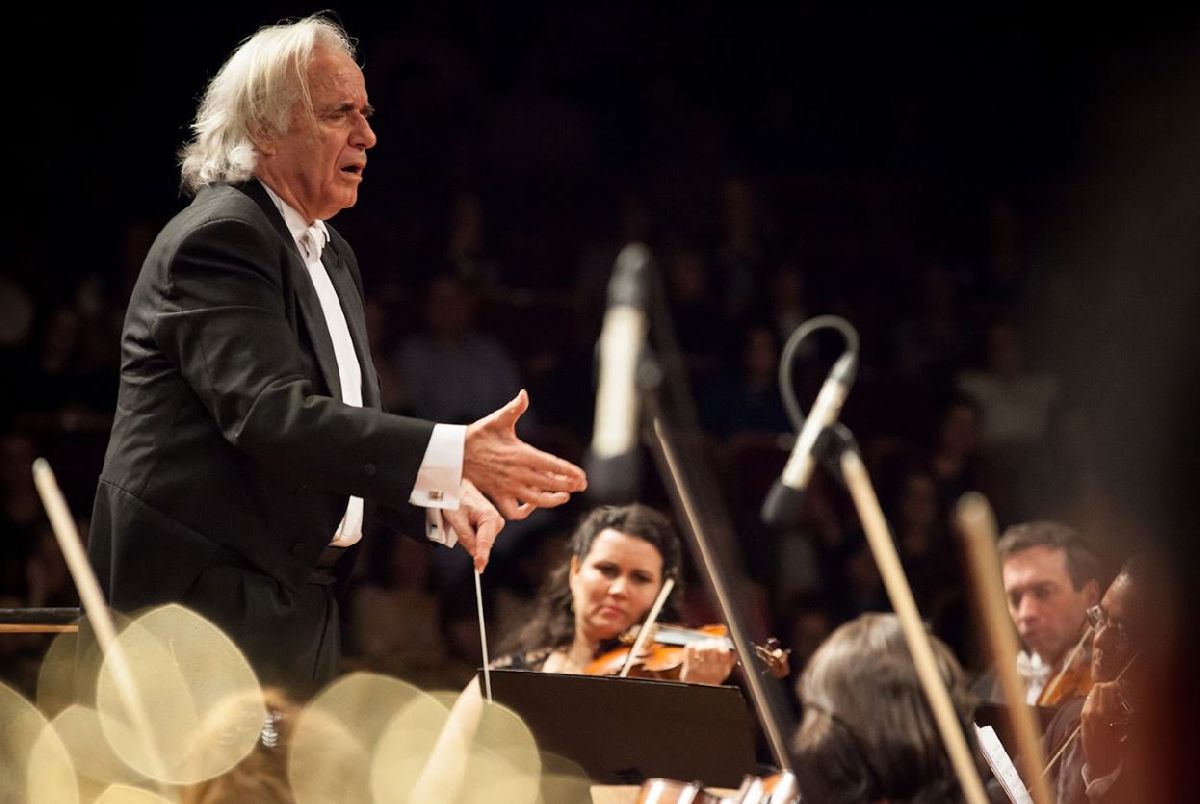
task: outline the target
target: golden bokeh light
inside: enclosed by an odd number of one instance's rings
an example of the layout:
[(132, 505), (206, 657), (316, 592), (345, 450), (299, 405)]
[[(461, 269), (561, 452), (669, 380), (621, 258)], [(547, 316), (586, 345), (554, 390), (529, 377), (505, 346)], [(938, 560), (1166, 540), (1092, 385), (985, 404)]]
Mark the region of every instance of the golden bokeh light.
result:
[(259, 738), (266, 714), (257, 678), (242, 653), (220, 629), (199, 615), (173, 603), (152, 610), (132, 621), (116, 640), (128, 661), (131, 684), (145, 713), (145, 727), (140, 726), (136, 703), (125, 694), (112, 656), (105, 657), (97, 683), (97, 708), (105, 737), (121, 760), (144, 776), (174, 784), (189, 784), (224, 773), (253, 749)]
[(27, 804), (77, 804), (79, 797), (75, 773), (69, 754), (56, 733), (34, 705), (8, 686), (0, 682), (0, 801)]
[(95, 800), (94, 804), (176, 804), (176, 800), (167, 798), (147, 790), (129, 785), (116, 784), (109, 787)]

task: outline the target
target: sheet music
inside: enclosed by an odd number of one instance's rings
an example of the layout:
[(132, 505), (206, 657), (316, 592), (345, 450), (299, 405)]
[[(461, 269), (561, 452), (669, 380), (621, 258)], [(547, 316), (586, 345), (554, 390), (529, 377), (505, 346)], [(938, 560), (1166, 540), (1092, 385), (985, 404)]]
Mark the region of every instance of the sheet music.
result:
[(975, 723), (975, 729), (980, 747), (995, 777), (1000, 783), (1010, 801), (1014, 804), (1033, 804), (1032, 799), (1013, 762), (995, 732), (992, 726), (981, 727)]

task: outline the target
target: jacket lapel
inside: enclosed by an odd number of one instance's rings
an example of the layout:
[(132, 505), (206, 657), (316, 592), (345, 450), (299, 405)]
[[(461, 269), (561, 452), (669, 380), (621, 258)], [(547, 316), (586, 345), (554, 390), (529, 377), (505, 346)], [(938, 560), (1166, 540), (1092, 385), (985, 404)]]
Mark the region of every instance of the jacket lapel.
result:
[[(282, 216), (258, 180), (252, 179), (238, 187), (256, 201), (285, 243), (287, 256), (286, 277), (296, 297), (312, 343), (315, 359), (330, 396), (342, 400), (341, 387), (336, 356), (325, 318), (308, 270), (292, 236), (285, 223)], [(335, 281), (340, 297), (342, 291)]]

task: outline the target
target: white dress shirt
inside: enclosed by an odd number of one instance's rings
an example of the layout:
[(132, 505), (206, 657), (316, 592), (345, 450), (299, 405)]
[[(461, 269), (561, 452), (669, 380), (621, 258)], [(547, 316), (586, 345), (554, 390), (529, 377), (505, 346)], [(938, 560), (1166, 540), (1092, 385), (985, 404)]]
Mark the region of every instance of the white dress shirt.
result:
[[(323, 221), (317, 220), (310, 225), (270, 188), (263, 184), (269, 196), (280, 212), (302, 255), (323, 313), (337, 361), (341, 400), (345, 405), (362, 407), (362, 372), (339, 298), (321, 258), (321, 253), (330, 236)], [(444, 525), (440, 509), (456, 510), (459, 506), (466, 427), (462, 425), (436, 424), (423, 458), (409, 502), (427, 509), (427, 538), (451, 547), (458, 542), (456, 532)], [(362, 539), (363, 501), (361, 497), (350, 496), (345, 514), (330, 541), (331, 546), (348, 547)]]

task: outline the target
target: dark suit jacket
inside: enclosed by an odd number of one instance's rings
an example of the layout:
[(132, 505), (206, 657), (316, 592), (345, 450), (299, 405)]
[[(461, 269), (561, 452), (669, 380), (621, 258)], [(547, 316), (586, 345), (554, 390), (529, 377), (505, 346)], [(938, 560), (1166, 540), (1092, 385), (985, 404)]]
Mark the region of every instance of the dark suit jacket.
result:
[[(333, 229), (322, 258), (340, 298), (362, 368), (364, 407), (343, 406), (333, 345), (309, 275), (282, 217), (255, 179), (242, 186), (217, 185), (206, 188), (165, 227), (151, 247), (133, 291), (122, 336), (122, 361), (117, 411), (92, 514), (89, 555), (112, 606), (126, 611), (181, 598), (217, 553), (234, 554), (290, 591), (303, 585), (338, 526), (350, 494), (395, 506), (403, 523), (420, 535), (425, 514), (407, 503), (434, 424), (380, 412), (378, 384), (367, 347), (360, 273), (352, 250)], [(353, 560), (352, 549), (338, 564), (343, 579)]]

